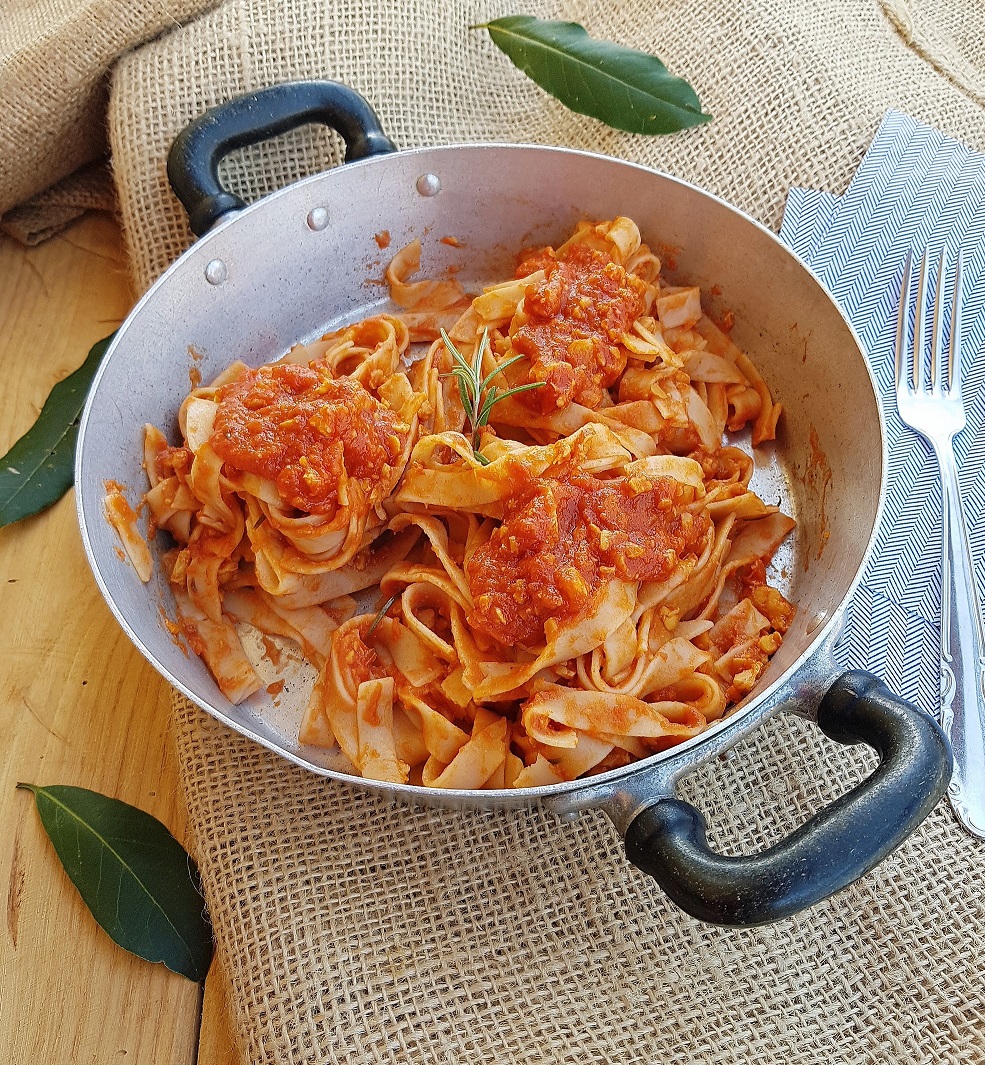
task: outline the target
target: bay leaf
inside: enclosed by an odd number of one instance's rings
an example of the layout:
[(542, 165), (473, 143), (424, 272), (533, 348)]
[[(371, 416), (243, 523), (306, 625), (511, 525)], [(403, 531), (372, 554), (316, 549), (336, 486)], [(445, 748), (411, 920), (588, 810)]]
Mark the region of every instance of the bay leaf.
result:
[(116, 943), (145, 960), (160, 963), (194, 981), (203, 981), (208, 971), (214, 951), (211, 926), (201, 892), (197, 867), (178, 841), (160, 821), (136, 807), (88, 789), (62, 785), (42, 786), (20, 783), (16, 786), (33, 792), (40, 819), (65, 870), (98, 923)]
[(543, 20), (524, 14), (496, 19), (470, 28), (486, 28), (495, 44), (533, 81), (573, 111), (593, 117), (616, 129), (648, 135), (669, 134), (710, 121), (711, 116), (702, 112), (697, 94), (686, 81), (670, 73), (658, 57), (614, 43), (596, 40), (578, 23)]
[(0, 460), (0, 528), (40, 512), (57, 502), (73, 483), (75, 450), (81, 413), (94, 375), (112, 339), (112, 335), (94, 344), (81, 367), (53, 387), (35, 423)]

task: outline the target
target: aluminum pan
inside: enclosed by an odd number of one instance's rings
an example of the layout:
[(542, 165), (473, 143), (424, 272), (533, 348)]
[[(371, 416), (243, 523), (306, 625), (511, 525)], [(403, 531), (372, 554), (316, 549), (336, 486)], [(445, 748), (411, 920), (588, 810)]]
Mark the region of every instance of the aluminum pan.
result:
[[(179, 259), (142, 298), (118, 333), (95, 380), (81, 420), (76, 473), (78, 511), (86, 552), (110, 608), (141, 652), (177, 688), (228, 726), (313, 772), (417, 801), (450, 805), (515, 805), (585, 789), (598, 790), (656, 768), (662, 780), (738, 739), (798, 688), (797, 673), (832, 637), (858, 578), (879, 520), (885, 486), (884, 432), (874, 385), (856, 335), (820, 282), (771, 232), (721, 200), (678, 179), (629, 163), (565, 149), (518, 145), (458, 145), (372, 158), (312, 177), (281, 190), (217, 226)], [(625, 213), (638, 222), (646, 240), (675, 260), (677, 274), (714, 292), (712, 311), (727, 307), (735, 313), (734, 338), (752, 357), (785, 408), (771, 469), (799, 523), (797, 547), (787, 563), (798, 615), (766, 677), (766, 685), (725, 720), (690, 742), (605, 776), (518, 792), (449, 792), (364, 781), (325, 753), (296, 744), (300, 691), (288, 712), (262, 693), (237, 708), (223, 698), (201, 661), (181, 648), (162, 623), (162, 611), (172, 612), (169, 589), (159, 574), (148, 588), (118, 556), (119, 545), (103, 514), (104, 481), (117, 480), (136, 501), (145, 485), (141, 462), (141, 426), (147, 421), (173, 433), (177, 408), (187, 392), (193, 367), (207, 381), (236, 357), (254, 365), (276, 358), (293, 343), (315, 337), (333, 323), (372, 313), (381, 306), (384, 259), (373, 236), (387, 230), (394, 249), (416, 236), (424, 238), (424, 270), (431, 275), (453, 265), (466, 286), (511, 271), (516, 248), (561, 239), (581, 217), (611, 217)], [(417, 180), (426, 173), (439, 177), (440, 193), (422, 196)], [(309, 212), (325, 207), (330, 224), (319, 231), (307, 225)], [(208, 280), (212, 262), (223, 263), (221, 285)], [(457, 237), (461, 250), (440, 242), (448, 235)]]

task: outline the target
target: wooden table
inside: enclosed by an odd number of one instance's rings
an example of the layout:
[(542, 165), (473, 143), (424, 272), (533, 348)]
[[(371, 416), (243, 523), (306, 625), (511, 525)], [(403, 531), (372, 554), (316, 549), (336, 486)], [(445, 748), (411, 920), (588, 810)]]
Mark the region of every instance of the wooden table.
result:
[[(116, 946), (94, 921), (62, 869), (42, 829), (29, 793), (14, 789), (17, 782), (79, 785), (118, 797), (160, 818), (187, 846), (187, 830), (168, 725), (170, 706), (167, 685), (134, 649), (103, 602), (82, 550), (72, 492), (46, 513), (0, 530), (0, 627), (0, 731), (4, 752), (0, 774), (0, 883), (6, 886), (6, 921), (0, 949), (0, 1062), (60, 1065), (128, 1061), (146, 1065), (239, 1065), (227, 1017), (224, 974), (215, 963), (204, 988), (159, 966), (145, 963)], [(92, 214), (47, 244), (30, 251), (0, 236), (0, 455), (30, 427), (53, 384), (80, 365), (91, 345), (119, 325), (132, 303), (120, 230), (107, 216)]]

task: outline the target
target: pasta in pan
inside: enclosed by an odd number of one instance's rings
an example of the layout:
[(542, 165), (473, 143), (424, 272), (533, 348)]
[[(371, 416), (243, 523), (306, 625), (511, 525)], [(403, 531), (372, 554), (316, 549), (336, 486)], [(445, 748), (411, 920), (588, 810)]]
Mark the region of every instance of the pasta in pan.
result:
[(632, 220), (622, 217), (600, 224), (582, 223), (564, 245), (521, 254), (516, 274), (470, 298), (455, 280), (419, 281), (420, 243), (400, 250), (385, 274), (396, 310), (347, 326), (255, 370), (237, 362), (207, 386), (194, 388), (179, 410), (180, 446), (149, 425), (143, 438), (151, 532), (169, 533), (174, 545), (164, 556), (182, 633), (232, 702), (242, 702), (263, 684), (241, 645), (239, 625), (294, 642), (319, 672), (299, 730), (301, 743), (339, 748), (363, 778), (444, 788), (515, 788), (550, 784), (624, 765), (697, 735), (752, 691), (791, 622), (794, 608), (767, 582), (766, 565), (795, 523), (750, 490), (754, 459), (722, 438), (748, 427), (754, 445), (774, 438), (781, 409), (751, 361), (705, 313), (697, 288), (669, 286)]

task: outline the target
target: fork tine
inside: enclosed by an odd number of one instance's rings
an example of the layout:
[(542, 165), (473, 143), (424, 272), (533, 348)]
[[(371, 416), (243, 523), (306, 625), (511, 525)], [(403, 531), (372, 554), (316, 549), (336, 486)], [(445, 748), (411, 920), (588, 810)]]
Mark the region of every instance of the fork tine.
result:
[(960, 341), (961, 323), (962, 277), (962, 256), (959, 249), (956, 257), (949, 342), (948, 393), (960, 395), (963, 375), (962, 352)]
[(912, 262), (912, 251), (907, 254), (900, 291), (895, 354), (895, 380), (897, 389), (902, 387), (906, 377), (906, 350), (908, 309), (910, 304), (910, 297)]
[(931, 343), (931, 351), (930, 386), (933, 393), (940, 394), (940, 384), (942, 377), (942, 362), (944, 357), (942, 327), (943, 292), (946, 262), (946, 248), (942, 247), (939, 254), (937, 275), (934, 287), (934, 301)]
[(926, 372), (926, 351), (925, 324), (928, 311), (928, 288), (927, 284), (929, 252), (925, 251), (921, 261), (917, 293), (915, 317), (913, 331), (913, 359), (912, 388), (916, 391), (922, 390)]

